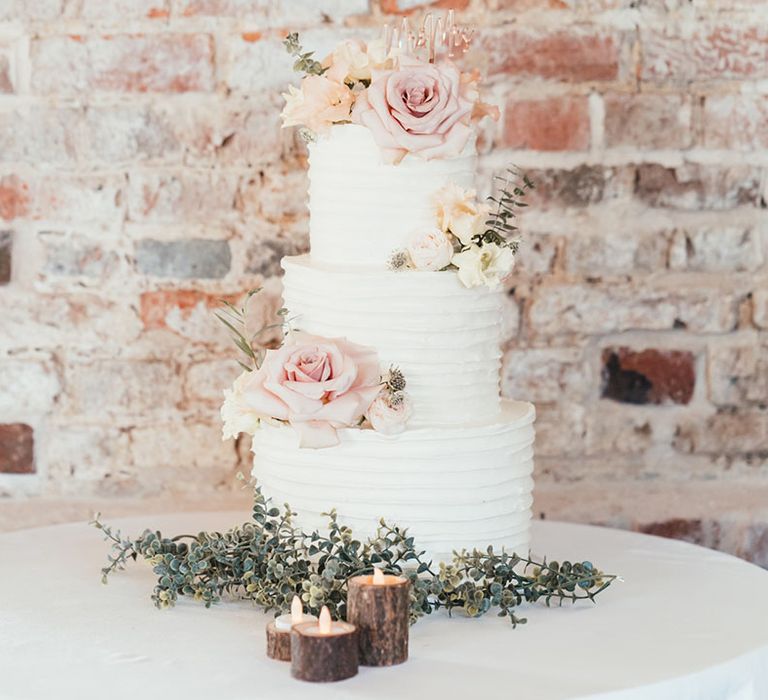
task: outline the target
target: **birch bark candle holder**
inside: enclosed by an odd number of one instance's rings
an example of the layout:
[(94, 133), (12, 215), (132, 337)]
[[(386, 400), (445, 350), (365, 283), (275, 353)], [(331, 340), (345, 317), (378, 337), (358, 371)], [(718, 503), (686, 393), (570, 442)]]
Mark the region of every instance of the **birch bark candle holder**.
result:
[(410, 618), (410, 582), (404, 577), (383, 574), (379, 569), (374, 569), (374, 576), (359, 576), (351, 578), (348, 583), (347, 620), (358, 628), (358, 639), (361, 665), (369, 666), (390, 666), (405, 662), (408, 657), (408, 649)]
[(268, 623), (266, 628), (267, 646), (267, 656), (278, 661), (291, 661), (291, 630), (293, 625), (316, 621), (316, 616), (304, 614), (301, 602), (298, 596), (294, 596), (291, 607), (291, 612), (280, 616)]
[(291, 630), (291, 675), (296, 679), (312, 682), (334, 682), (355, 676), (358, 672), (358, 651), (357, 630), (354, 625), (339, 621), (332, 622), (328, 609), (324, 606), (317, 623), (313, 622), (304, 623), (293, 626)]

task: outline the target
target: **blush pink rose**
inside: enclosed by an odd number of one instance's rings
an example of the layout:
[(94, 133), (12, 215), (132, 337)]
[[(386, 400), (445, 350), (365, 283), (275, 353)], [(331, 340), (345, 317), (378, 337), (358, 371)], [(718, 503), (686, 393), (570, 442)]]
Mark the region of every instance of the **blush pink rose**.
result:
[(381, 382), (379, 359), (375, 351), (340, 338), (328, 339), (296, 332), (291, 334), (281, 348), (268, 351), (261, 367), (249, 376), (247, 385), (242, 388), (243, 402), (253, 411), (263, 417), (287, 421), (299, 434), (301, 446), (317, 448), (338, 444), (336, 429), (356, 425), (380, 390)]
[(460, 71), (451, 63), (429, 64), (407, 57), (401, 57), (399, 70), (373, 71), (371, 86), (357, 97), (352, 113), (352, 121), (368, 128), (389, 162), (399, 162), (406, 153), (413, 153), (425, 159), (456, 157), (463, 151), (472, 133), (470, 126), (473, 104), (465, 94)]

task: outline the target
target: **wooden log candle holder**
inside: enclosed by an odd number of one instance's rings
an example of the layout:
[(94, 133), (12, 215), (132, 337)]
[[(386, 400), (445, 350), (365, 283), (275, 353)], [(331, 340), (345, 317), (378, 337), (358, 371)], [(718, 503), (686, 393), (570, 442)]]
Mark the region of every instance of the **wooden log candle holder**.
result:
[(390, 666), (405, 662), (408, 657), (408, 649), (410, 614), (410, 582), (404, 577), (383, 574), (379, 569), (374, 569), (374, 576), (359, 576), (351, 578), (348, 583), (347, 620), (358, 628), (358, 639), (360, 655), (360, 664), (368, 666)]
[(291, 629), (286, 630), (278, 629), (274, 621), (270, 621), (267, 625), (266, 629), (267, 643), (267, 657), (281, 661), (291, 661)]
[(294, 625), (318, 620), (315, 616), (304, 614), (300, 597), (294, 596), (289, 614), (281, 615), (267, 624), (266, 630), (267, 644), (267, 656), (278, 661), (291, 661), (291, 630)]
[(291, 675), (296, 679), (312, 682), (335, 682), (355, 676), (358, 672), (358, 651), (357, 630), (354, 625), (341, 621), (331, 622), (327, 608), (323, 608), (318, 622), (303, 623), (293, 626), (291, 633)]

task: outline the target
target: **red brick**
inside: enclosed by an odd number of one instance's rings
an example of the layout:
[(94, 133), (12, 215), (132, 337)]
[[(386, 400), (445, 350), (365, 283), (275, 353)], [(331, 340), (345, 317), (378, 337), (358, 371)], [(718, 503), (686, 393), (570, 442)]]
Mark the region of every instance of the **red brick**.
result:
[(436, 0), (432, 2), (414, 2), (411, 0), (381, 0), (381, 8), (384, 13), (391, 14), (408, 15), (417, 12), (421, 12), (427, 9), (452, 9), (458, 11), (466, 10), (469, 5), (469, 0)]
[(30, 200), (29, 187), (28, 183), (21, 181), (15, 174), (0, 178), (0, 219), (7, 220), (12, 220), (24, 216), (28, 213)]
[(197, 91), (211, 92), (215, 86), (213, 63), (213, 42), (209, 35), (153, 34), (91, 37), (48, 37), (34, 40), (31, 49), (33, 91), (45, 94), (76, 94), (91, 90), (128, 93), (163, 92), (179, 93)]
[(658, 30), (646, 30), (641, 36), (643, 51), (640, 75), (642, 79), (657, 82), (672, 82), (681, 84), (690, 81), (768, 78), (768, 27), (725, 25), (703, 26), (697, 29), (692, 36), (682, 36)]
[(0, 54), (0, 93), (11, 93), (14, 91), (10, 75), (10, 63), (8, 57)]
[(747, 150), (768, 148), (768, 95), (726, 95), (707, 98), (704, 107), (704, 146), (711, 148)]
[(561, 29), (544, 33), (511, 29), (499, 35), (488, 35), (480, 41), (490, 57), (489, 74), (506, 73), (522, 77), (537, 77), (570, 82), (615, 80), (619, 74), (619, 39), (611, 34), (572, 29)]
[(672, 518), (668, 520), (651, 523), (646, 523), (639, 526), (638, 531), (648, 534), (666, 538), (682, 540), (697, 544), (703, 544), (704, 531), (703, 522), (699, 519)]
[(162, 19), (170, 16), (170, 0), (111, 0), (107, 3), (102, 0), (79, 0), (75, 3), (66, 2), (65, 15), (85, 20), (98, 21), (100, 25), (119, 26), (121, 22), (138, 19)]
[(503, 136), (503, 145), (513, 148), (525, 148), (542, 151), (563, 151), (584, 150), (589, 147), (590, 135), (590, 127), (587, 97), (554, 97), (539, 100), (511, 101), (506, 105)]
[(154, 329), (162, 329), (167, 327), (166, 321), (168, 314), (177, 309), (183, 318), (188, 317), (198, 305), (202, 305), (209, 309), (214, 309), (220, 306), (222, 297), (234, 303), (240, 295), (221, 295), (211, 294), (195, 290), (161, 290), (142, 293), (140, 300), (140, 315), (145, 328), (149, 330)]
[(11, 279), (12, 253), (13, 234), (9, 231), (0, 231), (0, 285), (8, 284)]
[(625, 347), (604, 349), (602, 354), (603, 374), (602, 397), (625, 403), (640, 404), (661, 404), (670, 402), (678, 404), (688, 404), (692, 398), (696, 380), (695, 369), (695, 357), (692, 352), (682, 351), (649, 349), (638, 351)]
[(691, 140), (691, 112), (689, 99), (676, 95), (635, 94), (614, 94), (605, 96), (605, 140), (607, 146), (631, 146), (650, 149), (674, 148), (688, 148)]
[(0, 473), (9, 474), (31, 474), (35, 472), (34, 451), (34, 435), (33, 430), (30, 426), (23, 424), (0, 424)]

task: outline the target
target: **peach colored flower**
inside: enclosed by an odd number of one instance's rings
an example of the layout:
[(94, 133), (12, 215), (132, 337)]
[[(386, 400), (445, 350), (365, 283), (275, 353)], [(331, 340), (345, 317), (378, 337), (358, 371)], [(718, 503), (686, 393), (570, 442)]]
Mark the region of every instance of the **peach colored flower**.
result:
[(435, 194), (433, 201), (434, 208), (439, 228), (445, 232), (450, 232), (454, 235), (465, 245), (470, 245), (473, 237), (484, 230), (489, 211), (486, 205), (477, 203), (475, 190), (462, 188), (453, 183), (449, 183)]
[(500, 117), (500, 112), (498, 106), (487, 103), (482, 100), (479, 85), (481, 77), (479, 71), (475, 70), (468, 73), (462, 73), (461, 78), (461, 88), (463, 97), (473, 104), (471, 116), (472, 121), (475, 122), (487, 116), (497, 122)]
[(338, 443), (336, 428), (353, 426), (359, 423), (381, 387), (380, 364), (375, 351), (340, 338), (330, 339), (294, 332), (289, 335), (281, 348), (268, 351), (261, 367), (249, 375), (242, 389), (243, 403), (249, 410), (262, 417), (287, 421), (299, 434), (301, 446), (314, 448), (330, 446)]
[(415, 232), (408, 244), (408, 252), (414, 268), (418, 270), (435, 271), (441, 270), (450, 264), (454, 251), (453, 245), (446, 234), (438, 228), (429, 228)]
[(412, 412), (412, 405), (409, 397), (403, 392), (396, 392), (391, 395), (387, 392), (383, 392), (378, 395), (369, 408), (366, 415), (374, 430), (383, 434), (392, 435), (402, 433)]
[(352, 120), (369, 128), (375, 140), (383, 151), (386, 161), (397, 163), (408, 153), (413, 153), (425, 159), (456, 157), (463, 151), (472, 133), (469, 124), (473, 104), (462, 95), (460, 71), (451, 63), (428, 64), (407, 56), (401, 56), (399, 70), (373, 71), (371, 86), (359, 95), (353, 109)]
[(342, 83), (330, 80), (324, 76), (310, 75), (303, 78), (299, 89), (289, 85), (289, 93), (283, 93), (286, 103), (282, 113), (283, 127), (296, 126), (303, 126), (318, 134), (327, 133), (333, 123), (349, 121), (353, 98), (352, 91)]

